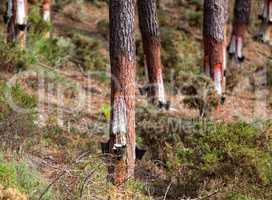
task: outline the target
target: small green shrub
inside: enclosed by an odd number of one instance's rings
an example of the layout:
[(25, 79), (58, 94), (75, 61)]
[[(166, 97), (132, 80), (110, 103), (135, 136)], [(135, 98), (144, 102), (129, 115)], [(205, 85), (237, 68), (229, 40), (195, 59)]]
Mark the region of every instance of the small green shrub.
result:
[(255, 200), (257, 199), (253, 198), (246, 196), (243, 195), (238, 193), (230, 193), (232, 194), (228, 195), (227, 200)]
[(36, 97), (30, 95), (25, 92), (25, 91), (18, 83), (13, 86), (7, 86), (6, 84), (2, 83), (0, 83), (0, 94), (1, 112), (2, 110), (0, 119), (5, 119), (11, 112), (15, 112), (9, 103), (9, 99), (5, 98), (7, 97), (11, 98), (13, 104), (14, 104), (18, 107), (23, 109), (27, 109), (33, 112), (29, 112), (33, 114), (35, 113), (34, 109), (35, 109), (37, 104), (37, 100)]
[(93, 70), (101, 72), (106, 71), (109, 62), (106, 57), (102, 55), (100, 51), (102, 47), (102, 44), (100, 40), (96, 38), (90, 37), (80, 34), (75, 33), (73, 36), (72, 40), (76, 47), (75, 49), (74, 56), (74, 60), (75, 60), (80, 63), (85, 71), (89, 71)]
[(103, 114), (106, 120), (109, 120), (110, 118), (111, 110), (111, 106), (110, 106), (106, 104), (104, 104), (103, 106), (102, 104), (101, 111)]
[(202, 10), (198, 11), (191, 10), (187, 10), (186, 13), (187, 20), (188, 20), (190, 25), (195, 26), (199, 26), (197, 27), (201, 26), (201, 25), (203, 21), (202, 16), (202, 12), (203, 14)]
[[(4, 160), (2, 156), (0, 159), (0, 184), (4, 187), (8, 187), (15, 188), (19, 191), (26, 194), (31, 199), (38, 199), (40, 195), (45, 189), (46, 188), (48, 183), (44, 180), (41, 177), (38, 172), (37, 173), (34, 169), (30, 169), (24, 162), (8, 161)], [(48, 191), (43, 198), (45, 200), (53, 200), (54, 198), (53, 194), (51, 190)]]
[(197, 74), (200, 72), (201, 60), (202, 59), (200, 49), (200, 44), (199, 44), (189, 36), (173, 28), (167, 27), (161, 27), (162, 55), (162, 61), (164, 68), (164, 72), (166, 76), (166, 80), (171, 80), (173, 72), (178, 73), (182, 71), (187, 72), (191, 72)]
[[(18, 149), (26, 141), (35, 134), (35, 129), (36, 127), (34, 122), (37, 116), (36, 109), (37, 101), (35, 97), (27, 94), (23, 88), (19, 84), (9, 87), (5, 83), (0, 83), (0, 120), (1, 124), (0, 135), (0, 141), (1, 145), (0, 150), (5, 149)], [(18, 107), (27, 112), (19, 112)], [(6, 98), (8, 96), (10, 97), (10, 99)], [(10, 104), (12, 100), (13, 104)], [(7, 93), (10, 95), (6, 95)], [(16, 105), (16, 107), (13, 106)]]
[(97, 23), (96, 27), (98, 32), (99, 33), (106, 39), (108, 40), (109, 38), (109, 21), (104, 19), (102, 20), (101, 20)]
[(136, 116), (137, 122), (137, 132), (142, 138), (143, 144), (147, 146), (153, 160), (161, 160), (168, 175), (168, 179), (176, 180), (176, 186), (178, 191), (176, 195), (180, 195), (185, 194), (191, 197), (201, 196), (200, 194), (211, 186), (205, 185), (205, 180), (209, 180), (209, 182), (214, 182), (218, 181), (224, 184), (217, 187), (225, 188), (228, 192), (228, 186), (234, 187), (239, 191), (244, 191), (246, 194), (255, 196), (263, 191), (265, 186), (270, 188), (272, 181), (271, 175), (272, 157), (271, 147), (272, 141), (265, 136), (269, 134), (264, 132), (272, 129), (270, 123), (263, 123), (262, 127), (244, 122), (236, 122), (230, 123), (182, 119), (153, 111), (151, 112), (145, 109), (144, 111), (138, 111)]

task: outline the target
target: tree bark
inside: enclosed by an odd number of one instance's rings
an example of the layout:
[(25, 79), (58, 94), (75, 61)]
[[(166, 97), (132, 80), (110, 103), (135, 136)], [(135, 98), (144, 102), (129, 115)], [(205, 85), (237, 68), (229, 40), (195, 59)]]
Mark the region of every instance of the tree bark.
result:
[(27, 6), (27, 0), (8, 0), (8, 7), (7, 14), (8, 18), (7, 27), (7, 41), (9, 42), (13, 42), (18, 41), (19, 44), (21, 48), (25, 48), (26, 39), (27, 19), (27, 13), (28, 9)]
[(272, 9), (272, 0), (263, 0), (262, 10), (260, 15), (259, 16), (262, 21), (259, 33), (258, 32), (258, 36), (263, 42), (270, 43), (268, 44), (272, 45)]
[(226, 49), (225, 34), (225, 28), (227, 17), (228, 1), (224, 0), (204, 0), (204, 20), (203, 24), (204, 52), (204, 70), (207, 75), (212, 77), (215, 83), (215, 88), (218, 94), (221, 95), (223, 94), (224, 82), (224, 69), (226, 64), (225, 47)]
[(111, 89), (111, 104), (112, 108), (111, 112), (110, 135), (110, 139), (109, 152), (114, 155), (114, 164), (113, 169), (110, 169), (110, 175), (116, 185), (120, 185), (125, 182), (126, 179), (134, 176), (135, 160), (135, 84), (136, 68), (134, 28), (135, 6), (135, 0), (110, 0), (110, 47), (111, 69), (112, 76)]
[(51, 0), (43, 0), (42, 7), (42, 17), (44, 21), (49, 22), (51, 21)]
[(147, 69), (149, 82), (147, 89), (148, 95), (151, 99), (153, 103), (159, 102), (165, 105), (166, 101), (164, 87), (162, 72), (161, 55), (161, 49), (160, 36), (159, 25), (157, 17), (157, 13), (156, 0), (138, 0), (138, 8), (140, 28), (142, 37)]
[(6, 16), (7, 28), (7, 42), (14, 42), (16, 39), (15, 27), (16, 21), (15, 23), (16, 17), (16, 0), (7, 0), (7, 12)]
[(251, 4), (251, 0), (236, 0), (235, 2), (234, 17), (233, 28), (231, 40), (229, 46), (229, 55), (233, 57), (234, 56), (236, 61), (239, 63), (243, 61), (244, 57), (242, 51), (243, 46), (245, 38), (246, 31), (250, 21)]
[[(43, 0), (42, 7), (42, 17), (45, 22), (50, 23), (51, 21), (51, 0)], [(50, 33), (49, 31), (45, 33), (45, 38), (49, 38), (50, 37)]]

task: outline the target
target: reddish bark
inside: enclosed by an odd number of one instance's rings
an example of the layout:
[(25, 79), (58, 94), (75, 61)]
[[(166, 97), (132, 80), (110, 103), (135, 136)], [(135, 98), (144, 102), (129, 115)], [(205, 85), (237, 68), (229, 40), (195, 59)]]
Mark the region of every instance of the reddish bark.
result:
[[(10, 42), (14, 42), (17, 40), (20, 46), (20, 47), (24, 48), (25, 47), (26, 39), (26, 27), (27, 29), (26, 21), (22, 22), (22, 20), (18, 20), (21, 18), (18, 16), (17, 5), (19, 4), (19, 0), (12, 0), (12, 15), (9, 17), (7, 25), (7, 41)], [(27, 0), (23, 0), (24, 6), (24, 11), (27, 16), (28, 8)]]
[(111, 104), (112, 108), (111, 112), (110, 135), (109, 151), (113, 156), (114, 167), (109, 169), (110, 174), (114, 179), (114, 183), (117, 185), (121, 185), (130, 177), (134, 176), (135, 160), (135, 115), (135, 81), (136, 71), (135, 50), (134, 27), (135, 5), (134, 0), (110, 0), (110, 47), (111, 69), (112, 76), (111, 95)]
[(272, 0), (263, 0), (263, 7), (262, 11), (260, 15), (261, 21), (262, 19), (262, 23), (260, 29), (260, 30), (257, 36), (264, 42), (266, 42), (272, 45)]
[[(11, 0), (8, 2), (7, 9), (11, 9), (11, 13), (8, 13), (7, 16), (7, 42), (14, 42), (16, 38), (16, 32), (15, 27), (16, 21), (15, 23), (16, 17), (16, 0)], [(9, 12), (8, 10), (7, 12)], [(12, 8), (9, 8), (10, 7)]]
[(162, 105), (166, 105), (166, 101), (164, 87), (162, 72), (161, 55), (161, 50), (160, 36), (159, 25), (157, 17), (157, 8), (155, 0), (139, 0), (138, 3), (138, 8), (140, 28), (142, 37), (147, 69), (149, 82), (148, 87), (146, 87), (147, 91), (152, 103), (161, 103)]
[(149, 85), (149, 89), (148, 94), (151, 99), (153, 103), (160, 102), (165, 104), (166, 103), (164, 91), (164, 86), (162, 73), (161, 60), (160, 43), (159, 39), (153, 38), (155, 39), (143, 39), (143, 43), (146, 60), (147, 69), (148, 73)]
[(213, 79), (215, 83), (215, 89), (219, 95), (223, 95), (224, 83), (224, 69), (226, 65), (226, 59), (225, 52), (226, 45), (225, 38), (225, 27), (227, 19), (227, 15), (228, 1), (222, 0), (205, 0), (204, 5), (204, 21), (203, 26), (204, 26), (203, 30), (204, 46), (204, 69), (205, 73)]
[(235, 4), (233, 28), (231, 40), (228, 48), (229, 50), (229, 54), (231, 57), (235, 57), (235, 59), (238, 63), (243, 62), (244, 58), (242, 50), (244, 44), (245, 36), (250, 19), (251, 4), (251, 0), (236, 0)]
[(42, 16), (44, 20), (50, 22), (50, 18), (51, 12), (50, 14), (51, 10), (51, 0), (43, 0), (42, 7)]

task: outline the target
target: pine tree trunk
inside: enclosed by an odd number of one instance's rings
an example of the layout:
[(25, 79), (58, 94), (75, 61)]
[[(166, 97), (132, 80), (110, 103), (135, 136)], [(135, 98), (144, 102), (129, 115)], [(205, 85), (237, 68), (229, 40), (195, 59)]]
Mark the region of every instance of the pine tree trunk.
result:
[[(51, 0), (43, 0), (42, 7), (42, 17), (45, 22), (50, 23), (51, 21)], [(45, 35), (46, 38), (49, 38), (50, 37), (50, 33), (48, 31)]]
[(115, 184), (118, 185), (124, 183), (127, 178), (134, 176), (135, 160), (135, 85), (136, 67), (134, 29), (135, 5), (135, 0), (110, 0), (110, 47), (111, 69), (112, 76), (111, 93), (111, 104), (112, 108), (111, 112), (110, 139), (109, 151), (114, 155), (114, 167), (110, 172)]
[(7, 33), (7, 41), (9, 42), (13, 42), (18, 41), (20, 47), (24, 48), (25, 46), (26, 41), (27, 21), (27, 10), (28, 12), (27, 4), (27, 0), (9, 0), (8, 3), (8, 14)]
[(147, 88), (148, 95), (151, 99), (153, 103), (161, 102), (159, 103), (165, 106), (166, 102), (164, 87), (162, 72), (161, 55), (161, 49), (160, 36), (159, 25), (157, 17), (157, 13), (156, 0), (138, 0), (138, 8), (140, 28), (142, 36), (144, 50), (147, 70), (148, 74), (149, 84)]
[(212, 77), (215, 83), (215, 88), (218, 94), (221, 95), (223, 94), (224, 84), (224, 69), (226, 65), (226, 61), (225, 50), (226, 46), (225, 37), (225, 27), (227, 18), (227, 14), (228, 2), (225, 0), (205, 0), (204, 5), (204, 25), (203, 29), (204, 47), (204, 70), (207, 75)]
[(250, 21), (251, 1), (252, 0), (236, 0), (235, 4), (234, 17), (233, 27), (232, 36), (229, 46), (229, 52), (230, 56), (234, 56), (236, 61), (239, 63), (243, 61), (244, 57), (242, 51), (243, 46), (245, 38), (246, 31)]
[(16, 40), (15, 23), (16, 25), (15, 19), (16, 21), (16, 0), (7, 0), (7, 12), (6, 16), (7, 28), (7, 42), (13, 42)]
[(259, 16), (262, 21), (262, 22), (259, 33), (258, 32), (258, 36), (263, 42), (270, 43), (268, 44), (272, 45), (272, 0), (263, 0), (262, 10), (260, 15)]
[(44, 21), (49, 22), (50, 22), (51, 18), (51, 0), (43, 0), (42, 7), (42, 16)]

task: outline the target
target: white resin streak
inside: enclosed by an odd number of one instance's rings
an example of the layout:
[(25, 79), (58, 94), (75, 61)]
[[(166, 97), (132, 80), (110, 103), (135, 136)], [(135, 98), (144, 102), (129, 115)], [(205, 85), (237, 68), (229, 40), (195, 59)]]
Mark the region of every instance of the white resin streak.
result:
[(214, 79), (215, 89), (218, 95), (222, 95), (222, 83), (221, 85), (222, 81), (222, 74), (220, 70), (219, 69), (215, 69), (214, 74)]
[(163, 79), (161, 75), (159, 82), (158, 83), (158, 100), (163, 103), (166, 103), (165, 92), (164, 88)]
[(243, 57), (242, 52), (243, 45), (243, 41), (242, 37), (237, 37), (237, 56), (238, 58), (242, 58)]
[[(118, 138), (122, 141), (117, 141), (117, 144), (126, 145), (125, 135), (127, 132), (127, 121), (126, 106), (125, 102), (124, 97), (117, 97), (115, 100), (113, 107), (113, 111), (112, 128), (112, 133), (116, 135), (118, 140)], [(121, 136), (121, 137), (117, 137), (119, 136)]]
[(263, 41), (265, 42), (269, 42), (270, 40), (271, 28), (269, 24), (268, 26), (263, 29), (265, 29), (263, 35)]
[(50, 17), (51, 19), (50, 15), (50, 11), (49, 10), (45, 10), (43, 14), (43, 20), (47, 22), (50, 22)]
[(8, 0), (8, 7), (7, 11), (7, 15), (10, 19), (13, 15), (13, 11), (12, 13), (13, 8), (12, 10), (13, 4), (12, 0)]
[(25, 0), (17, 0), (17, 10), (16, 23), (20, 25), (24, 25), (26, 22), (26, 7)]
[(269, 5), (268, 18), (269, 22), (272, 22), (272, 0), (271, 2), (270, 0)]
[(231, 41), (229, 49), (229, 53), (234, 54), (236, 51), (236, 36), (233, 35)]

